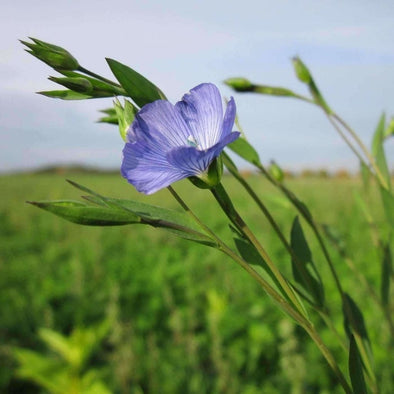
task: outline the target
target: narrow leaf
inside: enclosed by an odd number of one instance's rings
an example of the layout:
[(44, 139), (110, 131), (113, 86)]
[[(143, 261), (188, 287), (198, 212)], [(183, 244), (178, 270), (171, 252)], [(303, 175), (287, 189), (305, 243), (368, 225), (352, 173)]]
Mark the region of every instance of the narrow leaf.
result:
[(388, 243), (384, 246), (383, 251), (382, 267), (381, 274), (381, 294), (382, 303), (385, 307), (389, 304), (390, 284), (391, 276), (393, 272), (392, 256), (390, 246)]
[(282, 287), (270, 269), (265, 261), (258, 252), (255, 247), (246, 240), (241, 238), (237, 236), (238, 237), (234, 237), (234, 242), (237, 249), (242, 258), (250, 265), (256, 265), (262, 267), (267, 274), (268, 274), (272, 281), (275, 285), (277, 289), (281, 293), (284, 298), (288, 299), (287, 294), (283, 291)]
[(382, 201), (385, 213), (385, 216), (389, 224), (390, 229), (394, 229), (394, 197), (391, 192), (387, 190), (382, 186), (381, 185), (380, 189)]
[(376, 129), (373, 136), (372, 147), (372, 153), (375, 158), (377, 165), (389, 189), (390, 189), (390, 174), (383, 145), (384, 141), (385, 125), (385, 114), (383, 113), (380, 118)]
[(63, 218), (71, 222), (84, 225), (97, 226), (111, 226), (131, 224), (140, 222), (140, 218), (136, 214), (119, 209), (90, 206), (82, 202), (67, 200), (62, 200), (58, 201), (27, 202)]
[(361, 311), (355, 302), (350, 296), (349, 294), (345, 293), (343, 299), (343, 309), (345, 330), (350, 340), (353, 334), (357, 344), (357, 346), (365, 369), (374, 382), (375, 380), (374, 372), (372, 367), (373, 361), (372, 352), (368, 334), (363, 315)]
[(363, 184), (365, 190), (369, 190), (371, 174), (371, 172), (367, 165), (363, 162), (360, 162), (360, 168)]
[(354, 393), (361, 394), (368, 394), (364, 378), (362, 363), (357, 344), (353, 335), (352, 334), (350, 338), (349, 353), (349, 363), (348, 361), (349, 369), (349, 373)]
[(350, 339), (351, 333), (350, 327), (355, 332), (363, 338), (369, 341), (367, 331), (362, 313), (358, 306), (350, 296), (346, 292), (343, 301), (343, 308), (345, 319), (345, 327)]
[(242, 138), (239, 138), (227, 146), (234, 152), (245, 160), (252, 164), (259, 166), (261, 164), (259, 156), (257, 152), (253, 147), (246, 139)]
[(129, 67), (112, 59), (107, 58), (106, 60), (114, 75), (130, 97), (137, 105), (141, 107), (148, 103), (161, 99), (165, 99), (165, 96), (161, 90), (151, 82), (140, 74)]
[(71, 90), (55, 90), (51, 91), (45, 91), (37, 92), (37, 93), (45, 96), (51, 98), (55, 98), (65, 100), (81, 100), (94, 98), (93, 96), (86, 94), (79, 93)]
[(212, 239), (202, 232), (191, 217), (185, 213), (155, 206), (131, 200), (110, 198), (102, 196), (92, 190), (73, 181), (66, 180), (71, 184), (78, 189), (91, 195), (90, 197), (84, 196), (84, 198), (99, 205), (105, 205), (112, 208), (124, 210), (139, 217), (141, 224), (147, 224), (156, 227), (165, 229), (172, 232), (181, 237), (190, 240), (209, 246), (216, 247), (216, 243)]
[(294, 279), (302, 286), (318, 305), (324, 305), (324, 288), (312, 259), (312, 255), (297, 215), (293, 222), (291, 233), (291, 239), (290, 243), (295, 255), (292, 259), (292, 267)]

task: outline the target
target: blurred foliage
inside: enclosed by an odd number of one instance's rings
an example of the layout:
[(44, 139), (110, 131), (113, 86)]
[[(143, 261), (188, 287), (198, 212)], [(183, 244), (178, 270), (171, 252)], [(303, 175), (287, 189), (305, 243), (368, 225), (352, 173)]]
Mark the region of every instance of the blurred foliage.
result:
[[(77, 226), (23, 204), (25, 200), (77, 198), (79, 193), (63, 180), (67, 177), (112, 197), (129, 198), (176, 209), (175, 203), (166, 190), (151, 196), (141, 196), (117, 175), (71, 173), (59, 175), (43, 174), (1, 175), (0, 226), (0, 392), (40, 393), (43, 385), (26, 372), (39, 369), (41, 363), (53, 363), (53, 374), (59, 374), (74, 365), (75, 376), (98, 384), (113, 393), (317, 393), (340, 393), (341, 389), (316, 348), (306, 337), (305, 333), (288, 320), (239, 267), (221, 255), (218, 251), (178, 239), (161, 230), (141, 227), (93, 228)], [(372, 285), (379, 289), (381, 256), (371, 246), (365, 217), (350, 196), (363, 190), (360, 179), (320, 179), (312, 177), (287, 181), (323, 223), (334, 228), (342, 243)], [(388, 330), (383, 321), (382, 314), (342, 260), (341, 254), (333, 249), (332, 254), (344, 287), (349, 290), (365, 316), (375, 358), (377, 374), (383, 393), (389, 393), (393, 386), (394, 355), (387, 361)], [(263, 217), (256, 216), (256, 210), (234, 181), (225, 177), (224, 182), (234, 197), (234, 201), (254, 231), (262, 240), (282, 270), (291, 274), (291, 261)], [(208, 193), (194, 188), (187, 182), (180, 182), (176, 187), (202, 219), (216, 232), (231, 243), (232, 234)], [(289, 236), (295, 212), (267, 182), (252, 174), (248, 179), (274, 215), (285, 233)], [(343, 333), (341, 303), (331, 282), (327, 281), (325, 290), (330, 296), (330, 308), (335, 320), (337, 330)], [(347, 361), (332, 334), (316, 316), (323, 340), (330, 345), (340, 364), (346, 365)], [(322, 276), (329, 276), (319, 248), (313, 242), (310, 246), (314, 261)], [(380, 204), (371, 202), (370, 207), (378, 222), (383, 216)], [(368, 199), (373, 202), (379, 201), (379, 191), (371, 188)], [(25, 363), (28, 357), (35, 357), (28, 370)], [(103, 321), (110, 322), (106, 329), (99, 328)], [(303, 226), (306, 237), (310, 236), (308, 228)]]

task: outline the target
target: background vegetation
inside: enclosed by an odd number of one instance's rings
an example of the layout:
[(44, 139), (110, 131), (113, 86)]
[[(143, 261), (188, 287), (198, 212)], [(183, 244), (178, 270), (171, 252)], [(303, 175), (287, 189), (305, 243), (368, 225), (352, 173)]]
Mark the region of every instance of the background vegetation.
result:
[[(36, 383), (45, 369), (48, 381), (71, 379), (81, 392), (148, 393), (333, 393), (341, 391), (325, 362), (311, 341), (272, 302), (237, 265), (215, 250), (175, 238), (168, 232), (136, 225), (111, 228), (77, 226), (25, 204), (25, 200), (79, 199), (79, 193), (63, 180), (69, 178), (109, 196), (129, 198), (176, 209), (176, 204), (166, 190), (149, 197), (140, 195), (118, 175), (74, 172), (65, 174), (36, 174), (4, 175), (0, 177), (0, 343), (0, 392), (37, 393), (42, 391)], [(380, 256), (373, 247), (363, 214), (354, 202), (353, 193), (362, 189), (361, 181), (354, 178), (308, 178), (288, 179), (289, 185), (322, 222), (331, 226), (371, 284), (378, 290), (381, 278)], [(336, 249), (331, 247), (331, 251), (345, 290), (349, 290), (364, 314), (373, 348), (377, 374), (383, 392), (389, 393), (393, 386), (392, 363), (387, 363), (388, 331), (381, 312), (363, 286), (353, 275)], [(224, 180), (234, 199), (235, 203), (281, 269), (285, 272), (292, 269), (288, 257), (263, 217), (257, 216), (255, 208), (233, 179)], [(175, 187), (209, 226), (231, 243), (231, 234), (224, 216), (218, 216), (216, 206), (209, 193), (195, 188), (186, 180)], [(289, 235), (295, 211), (262, 177), (251, 175), (249, 181), (275, 215), (285, 234)], [(337, 330), (343, 334), (341, 303), (331, 280), (327, 280), (326, 289)], [(331, 275), (306, 226), (303, 226), (321, 276)], [(323, 339), (331, 345), (340, 364), (347, 365), (347, 356), (320, 321)], [(382, 216), (378, 194), (371, 190), (370, 207), (379, 221)], [(31, 371), (20, 368), (27, 359)], [(30, 349), (36, 353), (23, 353), (20, 348)], [(40, 386), (51, 390), (41, 381)]]

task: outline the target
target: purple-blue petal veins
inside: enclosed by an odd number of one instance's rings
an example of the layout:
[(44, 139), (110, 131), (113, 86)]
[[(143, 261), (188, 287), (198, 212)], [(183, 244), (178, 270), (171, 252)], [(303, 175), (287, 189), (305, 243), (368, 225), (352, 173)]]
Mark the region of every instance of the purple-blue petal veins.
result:
[(224, 147), (239, 137), (239, 132), (232, 132), (236, 113), (236, 106), (232, 97), (223, 116), (222, 98), (216, 85), (205, 83), (195, 87), (174, 105), (164, 100), (158, 100), (143, 107), (136, 116), (127, 133), (127, 142), (123, 150), (123, 160), (121, 168), (122, 175), (140, 192), (147, 194), (151, 194), (181, 179), (192, 176), (198, 176), (206, 171), (214, 159), (219, 156)]

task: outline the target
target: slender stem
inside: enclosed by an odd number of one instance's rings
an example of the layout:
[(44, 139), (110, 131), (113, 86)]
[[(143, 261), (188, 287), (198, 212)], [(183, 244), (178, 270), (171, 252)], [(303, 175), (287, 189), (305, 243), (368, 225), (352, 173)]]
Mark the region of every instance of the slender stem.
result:
[(121, 85), (110, 80), (95, 73), (89, 70), (88, 70), (81, 66), (79, 66), (78, 69), (79, 71), (97, 79), (98, 79), (111, 85), (119, 88), (123, 88), (122, 87)]
[(336, 249), (347, 265), (357, 277), (360, 282), (362, 283), (369, 294), (376, 304), (382, 311), (384, 315), (387, 320), (390, 332), (394, 339), (394, 323), (392, 319), (391, 314), (389, 309), (383, 305), (379, 297), (364, 275), (357, 269), (356, 265), (352, 259), (347, 255), (343, 249), (338, 246), (334, 241), (333, 245)]
[(360, 161), (368, 166), (365, 162), (365, 161), (358, 151), (355, 148), (352, 144), (351, 142), (343, 132), (339, 126), (338, 128), (338, 126), (330, 115), (326, 112), (327, 117), (329, 121), (336, 130), (337, 131), (348, 146), (357, 157)]
[(344, 339), (340, 334), (336, 328), (327, 310), (317, 310), (317, 311), (325, 323), (334, 334), (337, 338), (340, 345), (345, 352), (348, 353), (348, 350), (347, 345)]
[[(279, 188), (289, 199), (309, 224), (313, 231), (323, 252), (325, 258), (327, 262), (341, 297), (342, 305), (347, 309), (347, 299), (340, 282), (333, 263), (326, 247), (324, 241), (312, 216), (306, 209), (304, 205), (296, 198), (294, 194), (287, 189), (283, 184), (276, 182), (265, 169), (261, 164), (257, 167), (264, 173), (268, 180)], [(364, 344), (361, 340), (356, 342), (360, 351), (367, 374), (367, 380), (373, 392), (375, 389), (375, 376), (373, 375), (373, 371), (371, 367), (369, 358), (364, 347)], [(356, 338), (358, 334), (352, 328), (352, 331)], [(352, 326), (354, 326), (354, 321)]]
[(360, 148), (368, 160), (370, 164), (374, 170), (379, 182), (384, 188), (388, 190), (388, 185), (376, 163), (376, 161), (358, 135), (340, 116), (331, 110), (330, 112), (325, 108), (320, 103), (306, 97), (297, 94), (294, 97), (311, 104), (314, 104), (321, 108), (325, 113), (330, 122), (334, 127), (349, 147), (358, 158), (361, 162), (365, 163), (365, 161), (357, 151), (350, 141), (345, 135), (339, 127), (333, 122), (333, 118), (340, 123), (348, 132), (353, 138)]
[(376, 174), (382, 186), (386, 189), (388, 189), (388, 187), (387, 183), (378, 167), (374, 158), (364, 144), (358, 135), (340, 116), (335, 113), (334, 112), (331, 116), (339, 122), (349, 133), (354, 139), (359, 146), (360, 148), (368, 159)]
[(305, 210), (304, 206), (300, 202), (296, 196), (282, 184), (273, 179), (267, 170), (260, 164), (258, 167), (270, 182), (281, 190), (292, 203), (305, 219), (312, 229), (317, 239), (324, 256), (329, 266), (331, 272), (342, 298), (343, 298), (344, 294), (339, 278), (337, 274), (333, 263), (323, 240), (321, 236), (317, 226), (311, 214)]
[(298, 257), (284, 235), (282, 231), (276, 221), (267, 208), (263, 202), (254, 191), (247, 181), (237, 172), (230, 170), (232, 175), (238, 180), (248, 193), (255, 202), (271, 225), (278, 236), (280, 240), (291, 257), (293, 261), (295, 261), (300, 269), (300, 273), (304, 280), (310, 290), (312, 290), (312, 286), (309, 279), (308, 275), (306, 273), (303, 265), (300, 261)]
[[(303, 266), (298, 257), (284, 235), (279, 226), (263, 202), (254, 191), (249, 184), (238, 172), (230, 170), (232, 175), (237, 179), (256, 203), (263, 213), (277, 234), (282, 243), (290, 255), (293, 260), (297, 262), (300, 269), (300, 273), (307, 284), (311, 289), (311, 285), (308, 277), (303, 269), (302, 270)], [(335, 328), (332, 321), (330, 316), (327, 312), (322, 310), (316, 305), (312, 302), (309, 303), (321, 316), (328, 327), (334, 334), (338, 338), (340, 343), (343, 348), (347, 351), (344, 340)]]
[(246, 262), (226, 245), (217, 235), (204, 224), (199, 219), (175, 191), (170, 185), (168, 189), (180, 205), (196, 222), (205, 231), (213, 237), (218, 244), (221, 251), (229, 256), (235, 261), (256, 280), (265, 291), (278, 303), (281, 308), (299, 324), (302, 326), (315, 343), (319, 349), (329, 365), (337, 376), (338, 380), (347, 394), (352, 394), (353, 392), (346, 379), (339, 368), (332, 354), (323, 342), (312, 324), (301, 314), (290, 305), (265, 279)]
[(303, 315), (305, 313), (304, 308), (300, 301), (296, 296), (293, 290), (271, 259), (269, 255), (239, 214), (232, 203), (222, 184), (220, 184), (211, 189), (211, 191), (217, 201), (229, 219), (246, 237), (256, 249), (263, 258), (275, 278), (289, 299)]

